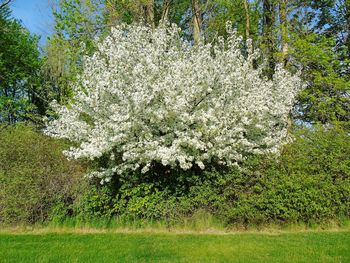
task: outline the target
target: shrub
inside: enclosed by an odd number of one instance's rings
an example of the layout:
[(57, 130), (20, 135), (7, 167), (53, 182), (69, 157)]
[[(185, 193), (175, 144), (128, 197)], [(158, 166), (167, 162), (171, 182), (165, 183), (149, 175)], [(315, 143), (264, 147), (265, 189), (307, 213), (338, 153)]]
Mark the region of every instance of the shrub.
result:
[(204, 172), (200, 169), (192, 169), (188, 171), (176, 170), (169, 170), (159, 165), (157, 169), (142, 175), (135, 173), (120, 176), (118, 179), (119, 185), (114, 203), (115, 215), (125, 214), (129, 216), (159, 220), (180, 220), (187, 217), (191, 217), (195, 213), (202, 209), (212, 213), (210, 208), (213, 207), (215, 202), (221, 202), (218, 191), (223, 189), (218, 186), (223, 183), (219, 178), (225, 178), (225, 173), (218, 174), (206, 171)]
[(108, 182), (116, 172), (120, 174), (140, 170), (144, 174), (151, 168), (155, 169), (159, 164), (172, 169), (188, 170), (194, 167), (204, 168), (210, 164), (229, 166), (238, 164), (249, 154), (260, 154), (278, 151), (282, 143), (286, 141), (288, 116), (301, 85), (299, 77), (291, 75), (281, 67), (277, 68), (272, 81), (262, 77), (262, 68), (255, 68), (253, 64), (257, 57), (248, 41), (246, 50), (241, 50), (242, 42), (228, 25), (228, 39), (218, 38), (214, 47), (210, 44), (192, 47), (180, 36), (179, 29), (175, 26), (168, 28), (160, 27), (153, 31), (148, 27), (134, 25), (130, 26), (122, 25), (112, 29), (111, 35), (98, 45), (98, 51), (93, 56), (85, 58), (84, 69), (74, 86), (75, 97), (70, 104), (65, 106), (53, 105), (58, 115), (58, 119), (49, 122), (46, 132), (51, 136), (68, 139), (76, 143), (66, 154), (72, 158), (85, 158), (99, 161), (99, 169), (91, 174)]
[(252, 165), (244, 172), (235, 173), (229, 185), (224, 191), (226, 200), (230, 202), (230, 206), (225, 217), (232, 223), (244, 223), (293, 222), (320, 222), (331, 219), (339, 219), (350, 216), (350, 138), (347, 132), (337, 127), (329, 128), (316, 127), (309, 129), (301, 129), (296, 132), (296, 140), (285, 148), (279, 160), (260, 161)]
[(68, 161), (62, 154), (62, 150), (67, 147), (67, 143), (50, 138), (39, 133), (29, 126), (20, 125), (5, 128), (1, 127), (0, 136), (0, 222), (5, 224), (23, 222), (32, 223), (47, 219), (52, 210), (55, 209), (54, 214), (59, 212), (65, 215), (68, 211), (70, 206), (78, 196), (85, 184), (85, 180), (82, 176), (86, 169), (76, 162)]
[(165, 221), (169, 223), (182, 223), (202, 211), (213, 215), (229, 225), (239, 225), (300, 222), (307, 223), (319, 223), (329, 220), (337, 220), (350, 217), (350, 141), (348, 132), (336, 127), (299, 129), (294, 132), (295, 141), (284, 147), (279, 158), (252, 156), (245, 161), (240, 168), (221, 170), (213, 168), (209, 170), (193, 169), (187, 171), (167, 169), (161, 165), (153, 171), (149, 171), (141, 176), (139, 171), (115, 177), (112, 182), (104, 185), (91, 181), (89, 185), (82, 175), (86, 170), (79, 163), (67, 161), (61, 154), (62, 149), (68, 147), (66, 143), (46, 137), (26, 126), (17, 126), (1, 130), (0, 152), (0, 222), (4, 223), (33, 222), (56, 219), (65, 220), (71, 216), (86, 222), (99, 218), (108, 220), (114, 216), (125, 218), (135, 218)]
[(294, 142), (284, 147), (281, 155), (277, 158), (252, 156), (239, 168), (225, 170), (189, 171), (158, 169), (140, 176), (139, 174), (129, 174), (124, 177), (119, 177), (116, 191), (117, 195), (112, 196), (111, 215), (124, 215), (161, 220), (180, 221), (192, 216), (198, 211), (206, 211), (230, 225), (237, 224), (244, 225), (253, 224), (286, 223), (319, 223), (329, 220), (337, 220), (350, 217), (350, 147), (349, 134), (340, 128), (317, 128), (297, 129), (294, 134), (295, 138)]
[(90, 182), (89, 187), (85, 189), (85, 190), (82, 194), (80, 199), (75, 202), (73, 206), (73, 216), (85, 221), (93, 220), (99, 218), (109, 219), (113, 215), (115, 210), (113, 209), (114, 201), (116, 201), (113, 192), (110, 187), (103, 186), (95, 184), (92, 182)]

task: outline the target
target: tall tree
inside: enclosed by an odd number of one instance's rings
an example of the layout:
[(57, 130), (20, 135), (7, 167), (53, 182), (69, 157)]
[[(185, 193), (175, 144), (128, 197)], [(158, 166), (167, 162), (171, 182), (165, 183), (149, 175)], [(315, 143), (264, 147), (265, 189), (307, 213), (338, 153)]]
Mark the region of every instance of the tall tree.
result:
[(296, 62), (303, 67), (302, 76), (307, 86), (301, 93), (299, 98), (297, 116), (298, 119), (310, 123), (315, 123), (319, 122), (323, 124), (327, 124), (335, 122), (350, 122), (350, 82), (347, 77), (339, 74), (339, 70), (342, 66), (338, 54), (334, 51), (335, 39), (313, 33), (307, 33), (302, 36), (300, 35), (293, 39), (291, 54)]
[(140, 13), (141, 11), (143, 21), (148, 25), (154, 29), (155, 27), (155, 23), (154, 4), (154, 0), (148, 0), (141, 2), (140, 9)]
[(59, 0), (53, 8), (54, 19), (55, 23), (55, 32), (48, 40), (44, 51), (46, 51), (43, 68), (46, 78), (46, 87), (55, 93), (55, 99), (63, 103), (71, 96), (70, 82), (75, 79), (81, 68), (82, 64), (82, 58), (84, 54), (91, 54), (95, 49), (93, 42), (94, 38), (101, 36), (106, 29), (106, 22), (101, 11), (102, 9), (102, 4), (101, 0)]
[(246, 34), (246, 38), (249, 39), (250, 37), (250, 23), (249, 4), (248, 0), (243, 0), (244, 9), (245, 9), (246, 26), (245, 30)]
[(349, 63), (346, 54), (345, 42), (346, 38), (344, 5), (346, 1), (321, 0), (319, 1), (294, 1), (294, 14), (290, 22), (290, 41), (289, 52), (291, 57), (290, 64), (298, 67), (302, 67), (302, 76), (306, 84), (306, 88), (300, 95), (297, 108), (297, 113), (296, 117), (300, 120), (310, 123), (315, 123), (319, 122), (325, 124), (336, 122), (350, 122), (350, 84), (348, 75), (349, 67)]
[(350, 75), (350, 0), (338, 0), (336, 11), (337, 10), (339, 11), (334, 13), (337, 15), (335, 15), (337, 19), (333, 20), (339, 25), (337, 26), (335, 31), (337, 31), (339, 35), (338, 40), (338, 44), (339, 50), (344, 50), (343, 59), (347, 68), (344, 72), (345, 74)]
[(0, 122), (5, 122), (12, 124), (18, 121), (27, 120), (34, 120), (38, 111), (42, 111), (43, 102), (40, 96), (40, 69), (41, 61), (39, 57), (38, 42), (39, 38), (35, 35), (31, 35), (27, 29), (23, 27), (20, 21), (12, 18), (8, 6), (3, 6), (0, 10)]
[(279, 15), (280, 25), (281, 45), (281, 60), (284, 66), (286, 66), (288, 61), (288, 51), (289, 47), (288, 40), (288, 31), (287, 12), (287, 0), (279, 0)]
[(162, 7), (162, 11), (161, 18), (160, 20), (162, 24), (163, 24), (169, 20), (169, 14), (171, 2), (171, 0), (165, 0)]
[[(205, 38), (211, 40), (211, 36), (220, 35), (225, 36), (225, 22), (230, 21), (235, 29), (237, 30), (237, 34), (243, 36), (247, 37), (249, 34), (249, 38), (253, 39), (256, 45), (258, 39), (261, 35), (261, 11), (260, 0), (216, 0), (213, 4), (209, 5), (204, 16), (207, 21), (205, 22), (205, 26), (203, 26), (203, 34), (207, 37)], [(213, 3), (210, 0), (209, 3)]]
[(192, 0), (192, 17), (193, 35), (194, 43), (197, 44), (199, 44), (201, 37), (201, 26), (202, 24), (201, 13), (199, 4), (199, 0)]
[(348, 50), (348, 56), (350, 60), (350, 0), (345, 0), (345, 13), (347, 28), (347, 37), (346, 41)]
[(276, 50), (274, 33), (276, 5), (275, 4), (275, 0), (263, 0), (263, 37), (262, 35), (263, 41), (263, 49), (266, 56), (267, 62), (267, 66), (266, 73), (269, 78), (272, 78), (273, 72), (274, 74), (275, 62), (275, 54)]
[(105, 7), (105, 14), (108, 19), (113, 21), (112, 25), (120, 22), (129, 24), (134, 22), (143, 23), (147, 24), (154, 29), (158, 23), (158, 22), (162, 20), (162, 15), (169, 17), (170, 0), (163, 0), (159, 1), (149, 0), (126, 0), (122, 1), (118, 0), (106, 0)]

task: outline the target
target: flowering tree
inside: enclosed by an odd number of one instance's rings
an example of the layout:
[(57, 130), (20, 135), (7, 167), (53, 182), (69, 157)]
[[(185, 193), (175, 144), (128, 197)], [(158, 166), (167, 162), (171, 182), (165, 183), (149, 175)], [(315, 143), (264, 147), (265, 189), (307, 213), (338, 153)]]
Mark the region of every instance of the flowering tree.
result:
[(153, 31), (146, 27), (134, 25), (130, 26), (123, 25), (113, 29), (110, 35), (98, 45), (98, 50), (93, 56), (85, 58), (84, 70), (73, 87), (76, 95), (68, 106), (53, 105), (59, 117), (49, 122), (45, 132), (51, 136), (69, 139), (77, 145), (64, 153), (71, 158), (88, 158), (92, 160), (104, 157), (106, 166), (91, 174), (108, 181), (114, 173), (140, 169), (143, 173), (148, 171), (155, 162), (173, 168), (189, 169), (195, 165), (203, 169), (209, 164), (235, 165), (248, 154), (276, 153), (287, 137), (287, 121), (301, 83), (298, 76), (293, 76), (281, 68), (277, 69), (272, 81), (262, 77), (262, 69), (253, 67), (253, 61), (258, 54), (248, 49), (248, 54), (243, 54), (240, 48), (242, 41), (228, 25), (228, 40), (219, 37), (214, 45), (208, 44), (193, 47), (181, 38), (178, 26), (161, 27)]

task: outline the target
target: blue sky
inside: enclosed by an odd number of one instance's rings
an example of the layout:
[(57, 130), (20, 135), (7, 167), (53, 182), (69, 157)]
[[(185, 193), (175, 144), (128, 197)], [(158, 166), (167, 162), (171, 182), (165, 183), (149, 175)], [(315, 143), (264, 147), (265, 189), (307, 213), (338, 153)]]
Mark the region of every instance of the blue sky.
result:
[(43, 45), (45, 42), (47, 37), (51, 34), (53, 26), (53, 18), (51, 10), (50, 3), (49, 5), (50, 0), (13, 0), (10, 6), (12, 13), (13, 17), (21, 20), (24, 26), (30, 30), (31, 32), (41, 36), (40, 45)]

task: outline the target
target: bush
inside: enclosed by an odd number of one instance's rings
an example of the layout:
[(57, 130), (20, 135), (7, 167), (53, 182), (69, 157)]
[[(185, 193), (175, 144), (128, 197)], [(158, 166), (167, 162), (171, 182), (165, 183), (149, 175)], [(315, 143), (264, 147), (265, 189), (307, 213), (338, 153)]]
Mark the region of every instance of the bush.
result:
[(203, 210), (211, 212), (216, 203), (220, 203), (222, 199), (219, 194), (222, 189), (222, 180), (227, 175), (224, 173), (214, 173), (210, 171), (204, 172), (200, 169), (193, 169), (188, 171), (176, 170), (167, 170), (159, 166), (157, 170), (142, 175), (138, 174), (129, 174), (119, 178), (120, 186), (117, 192), (115, 207), (116, 214), (126, 214), (143, 218), (159, 219), (169, 221), (173, 220), (177, 221), (186, 218), (190, 217), (199, 210)]
[(51, 139), (25, 126), (17, 126), (1, 131), (0, 152), (0, 221), (4, 223), (33, 222), (57, 219), (63, 222), (72, 217), (79, 222), (87, 223), (102, 219), (108, 223), (113, 216), (127, 220), (142, 219), (162, 221), (168, 224), (180, 225), (190, 218), (195, 218), (198, 213), (205, 215), (211, 214), (227, 225), (256, 225), (274, 223), (320, 223), (330, 220), (339, 220), (350, 217), (350, 138), (347, 132), (337, 127), (329, 128), (320, 127), (295, 130), (295, 142), (285, 146), (279, 158), (250, 156), (240, 168), (223, 170), (218, 168), (204, 171), (198, 168), (185, 171), (164, 168), (161, 164), (154, 170), (141, 175), (140, 172), (128, 173), (115, 177), (108, 184), (100, 185), (98, 178), (87, 183), (82, 176), (85, 170), (83, 166), (75, 162), (69, 162), (61, 154), (62, 149), (67, 146), (64, 142)]
[(113, 215), (114, 211), (113, 207), (113, 203), (115, 199), (112, 191), (110, 187), (103, 186), (91, 183), (82, 194), (80, 199), (75, 202), (73, 208), (73, 215), (83, 221), (91, 220), (99, 218), (109, 219)]
[(91, 56), (85, 58), (83, 70), (73, 87), (75, 96), (68, 105), (52, 104), (58, 118), (48, 123), (46, 133), (53, 137), (69, 139), (76, 144), (65, 153), (72, 158), (94, 160), (101, 165), (90, 175), (108, 182), (114, 175), (139, 170), (143, 173), (157, 168), (159, 164), (172, 169), (189, 170), (194, 167), (198, 167), (202, 170), (212, 165), (224, 165), (230, 167), (240, 163), (246, 155), (277, 152), (286, 140), (289, 115), (302, 84), (298, 76), (293, 76), (281, 67), (277, 67), (272, 80), (262, 77), (263, 64), (256, 69), (257, 51), (253, 51), (251, 43), (247, 42), (248, 48), (243, 51), (241, 39), (235, 34), (231, 26), (228, 26), (227, 39), (219, 38), (211, 44), (202, 45), (196, 49), (183, 39), (176, 25), (169, 28), (160, 27), (154, 30), (139, 25), (121, 26), (112, 29), (111, 34), (98, 44), (98, 52)]
[(49, 217), (50, 213), (59, 214), (64, 214), (69, 213), (70, 205), (77, 199), (85, 184), (83, 176), (85, 168), (77, 162), (69, 162), (62, 154), (62, 150), (67, 147), (66, 143), (45, 136), (36, 131), (32, 128), (24, 125), (18, 125), (5, 128), (1, 127), (0, 137), (0, 222), (5, 224), (22, 222), (33, 223), (39, 221), (43, 221)]
[(233, 174), (230, 184), (224, 191), (226, 200), (231, 202), (230, 208), (226, 212), (226, 217), (229, 223), (251, 223), (255, 224), (273, 222), (304, 222), (309, 223), (314, 222), (318, 223), (326, 220), (339, 219), (350, 216), (350, 138), (348, 133), (339, 128), (332, 128), (328, 129), (319, 127), (314, 129), (302, 129), (295, 132), (296, 140), (291, 145), (286, 146), (279, 160), (261, 161), (254, 163), (244, 172)]
[(141, 218), (150, 218), (160, 220), (179, 220), (190, 217), (198, 211), (205, 211), (214, 215), (229, 225), (236, 224), (244, 225), (253, 224), (284, 223), (319, 223), (329, 220), (336, 220), (350, 216), (350, 148), (349, 134), (338, 128), (324, 128), (319, 127), (311, 129), (300, 129), (295, 132), (295, 141), (284, 148), (279, 158), (272, 158), (251, 156), (244, 164), (241, 169), (201, 171), (181, 171), (158, 169), (158, 172), (149, 172), (141, 176), (137, 174), (129, 174), (117, 179), (119, 185), (116, 191), (116, 195), (111, 197), (111, 201), (114, 205), (110, 207), (112, 215), (126, 215)]

